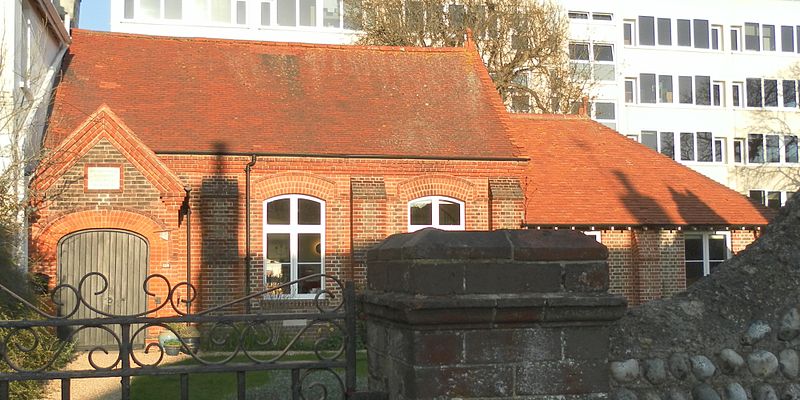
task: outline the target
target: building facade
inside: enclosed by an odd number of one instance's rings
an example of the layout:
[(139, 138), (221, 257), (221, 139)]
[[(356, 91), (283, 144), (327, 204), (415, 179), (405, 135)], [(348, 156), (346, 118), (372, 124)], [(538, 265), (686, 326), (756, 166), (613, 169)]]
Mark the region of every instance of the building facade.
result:
[(798, 105), (798, 87), (800, 76), (800, 3), (793, 1), (737, 1), (669, 2), (560, 0), (570, 20), (570, 59), (597, 80), (592, 93), (592, 117), (625, 135), (769, 207), (779, 207), (799, 188), (798, 139), (800, 132), (800, 109)]

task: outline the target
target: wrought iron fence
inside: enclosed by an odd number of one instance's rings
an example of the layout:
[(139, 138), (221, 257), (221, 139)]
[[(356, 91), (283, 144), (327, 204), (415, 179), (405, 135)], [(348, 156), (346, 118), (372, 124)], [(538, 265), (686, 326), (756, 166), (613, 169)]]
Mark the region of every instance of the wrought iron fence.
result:
[[(165, 276), (158, 274), (148, 275), (143, 285), (144, 294), (157, 306), (129, 315), (115, 315), (104, 310), (91, 300), (109, 290), (109, 279), (98, 273), (88, 273), (76, 285), (60, 284), (51, 293), (51, 300), (56, 306), (71, 305), (70, 309), (53, 314), (43, 310), (1, 285), (0, 289), (40, 316), (39, 320), (0, 320), (0, 365), (5, 364), (10, 372), (0, 371), (0, 400), (9, 399), (9, 382), (36, 380), (61, 380), (61, 399), (70, 399), (71, 380), (85, 378), (119, 377), (121, 381), (121, 396), (123, 400), (131, 398), (131, 377), (179, 375), (181, 399), (189, 399), (189, 376), (193, 374), (218, 373), (235, 373), (237, 399), (245, 399), (247, 374), (256, 371), (287, 370), (291, 372), (291, 393), (285, 397), (295, 399), (338, 397), (347, 399), (356, 397), (356, 321), (354, 288), (351, 282), (344, 283), (335, 276), (316, 274), (261, 291), (196, 313), (187, 312), (185, 304), (194, 302), (197, 292), (191, 284), (181, 282), (172, 286)], [(236, 313), (247, 303), (284, 290), (303, 281), (317, 279), (327, 282), (326, 288), (315, 294), (310, 311), (289, 313)], [(94, 345), (84, 354), (90, 367), (83, 370), (57, 370), (52, 366), (79, 332), (93, 329), (102, 331), (112, 338), (112, 345)], [(17, 361), (47, 344), (40, 338), (42, 329), (67, 331), (50, 359), (32, 367), (25, 367)], [(156, 330), (172, 332), (175, 336), (173, 347), (178, 346), (193, 362), (189, 364), (173, 365), (164, 362), (167, 345), (155, 342), (153, 335)], [(308, 320), (282, 343), (276, 331), (286, 320)], [(199, 327), (204, 339), (202, 348), (196, 347), (176, 323)], [(287, 356), (309, 335), (312, 360), (300, 360)], [(138, 343), (144, 343), (143, 353), (155, 352), (158, 356), (154, 362), (136, 356), (134, 349)], [(118, 357), (109, 364), (102, 364), (97, 361), (99, 353), (110, 354), (118, 350)], [(96, 318), (75, 318), (81, 306), (102, 317)], [(152, 288), (162, 284), (168, 294), (161, 301)], [(99, 289), (90, 290), (89, 281), (99, 281)], [(17, 340), (22, 335), (27, 336), (26, 345)], [(326, 379), (316, 378), (323, 375), (333, 376)], [(157, 317), (157, 313), (173, 316)]]

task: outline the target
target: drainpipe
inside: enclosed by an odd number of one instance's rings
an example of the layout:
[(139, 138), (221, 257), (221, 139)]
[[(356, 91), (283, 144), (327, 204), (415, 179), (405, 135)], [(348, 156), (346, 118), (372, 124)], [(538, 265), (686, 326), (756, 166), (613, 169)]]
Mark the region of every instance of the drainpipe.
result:
[[(244, 286), (245, 290), (245, 296), (250, 295), (250, 279), (252, 259), (251, 254), (251, 174), (251, 169), (256, 163), (256, 155), (251, 155), (251, 161), (245, 166), (246, 180), (246, 245), (245, 268)], [(249, 300), (245, 304), (246, 313), (250, 314), (251, 308), (251, 304)]]
[(187, 288), (186, 313), (191, 314), (191, 294), (190, 292), (191, 278), (191, 213), (190, 200), (191, 188), (187, 186), (183, 189), (186, 191), (186, 196), (184, 214), (186, 218), (186, 276)]

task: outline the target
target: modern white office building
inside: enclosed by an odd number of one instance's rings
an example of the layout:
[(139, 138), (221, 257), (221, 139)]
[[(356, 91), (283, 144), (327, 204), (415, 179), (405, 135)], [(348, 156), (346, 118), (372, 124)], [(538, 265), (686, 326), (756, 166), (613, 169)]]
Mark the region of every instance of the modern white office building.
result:
[[(572, 60), (595, 79), (590, 92), (592, 118), (764, 204), (778, 208), (800, 185), (798, 88), (800, 76), (800, 1), (776, 0), (719, 0), (658, 2), (649, 0), (557, 0), (569, 15), (571, 43), (569, 50)], [(351, 43), (357, 34), (344, 17), (348, 2), (344, 0), (120, 0), (111, 2), (111, 31), (178, 36), (321, 43)]]
[(800, 109), (798, 105), (798, 86), (800, 78), (800, 2), (781, 0), (712, 0), (696, 1), (678, 0), (667, 2), (632, 0), (600, 1), (585, 0), (559, 0), (570, 16), (570, 56), (573, 62), (588, 69), (596, 80), (591, 91), (593, 118), (646, 145), (768, 206), (779, 207), (800, 185), (800, 166), (798, 158), (798, 137), (800, 133)]

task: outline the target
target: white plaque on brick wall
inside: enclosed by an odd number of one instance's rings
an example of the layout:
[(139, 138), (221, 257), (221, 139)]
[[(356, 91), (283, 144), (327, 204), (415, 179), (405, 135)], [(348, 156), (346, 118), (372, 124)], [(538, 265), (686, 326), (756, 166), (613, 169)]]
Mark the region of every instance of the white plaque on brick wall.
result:
[(87, 190), (120, 190), (120, 185), (121, 171), (119, 167), (87, 167)]

